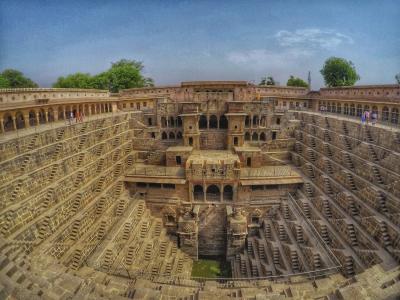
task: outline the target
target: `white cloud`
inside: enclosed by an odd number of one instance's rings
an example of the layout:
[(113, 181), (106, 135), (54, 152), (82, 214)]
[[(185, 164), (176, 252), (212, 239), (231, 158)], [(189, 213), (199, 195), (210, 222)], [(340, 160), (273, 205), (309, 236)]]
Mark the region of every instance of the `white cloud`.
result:
[(307, 58), (313, 55), (311, 50), (301, 49), (294, 48), (278, 52), (273, 52), (268, 50), (262, 49), (255, 49), (246, 51), (242, 51), (232, 52), (227, 55), (227, 59), (231, 62), (237, 64), (255, 64), (260, 67), (269, 66), (283, 66), (293, 64), (296, 60)]
[(340, 44), (352, 44), (354, 40), (350, 37), (334, 30), (323, 30), (316, 28), (309, 28), (307, 29), (299, 29), (292, 32), (284, 30), (278, 31), (274, 36), (277, 40), (280, 46), (287, 47), (296, 47), (317, 48), (328, 49), (328, 50), (337, 48)]

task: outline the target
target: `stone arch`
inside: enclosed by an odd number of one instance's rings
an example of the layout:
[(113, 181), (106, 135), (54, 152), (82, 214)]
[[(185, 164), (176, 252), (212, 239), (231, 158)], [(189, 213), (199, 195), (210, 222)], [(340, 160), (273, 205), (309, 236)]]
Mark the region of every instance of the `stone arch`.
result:
[(216, 115), (211, 115), (209, 119), (209, 128), (218, 128), (218, 119)]
[(256, 116), (253, 116), (253, 123), (252, 121), (253, 125), (258, 125), (259, 119), (258, 115), (254, 115)]
[(259, 139), (262, 141), (265, 141), (266, 140), (266, 136), (264, 132), (263, 131), (260, 135)]
[(61, 107), (58, 107), (58, 120), (63, 120), (64, 118), (64, 111), (63, 107), (59, 106)]
[(95, 105), (93, 104), (91, 104), (91, 114), (95, 114), (96, 113), (95, 110)]
[(378, 112), (378, 107), (377, 106), (373, 106), (372, 108), (372, 112), (377, 114)]
[(176, 137), (178, 139), (182, 139), (182, 133), (179, 131), (178, 130)]
[(250, 117), (248, 116), (246, 116), (245, 121), (245, 127), (250, 127)]
[(204, 199), (204, 191), (202, 186), (200, 185), (195, 185), (193, 189), (193, 194), (194, 200), (199, 201), (203, 201)]
[(201, 115), (199, 119), (199, 129), (207, 129), (207, 117), (205, 115)]
[(167, 133), (166, 132), (162, 132), (162, 139), (164, 140), (168, 139)]
[(167, 127), (167, 121), (165, 117), (161, 117), (161, 127)]
[(52, 107), (49, 107), (48, 110), (47, 115), (48, 113), (48, 122), (53, 122), (54, 120), (54, 111)]
[(169, 139), (175, 139), (175, 135), (174, 132), (170, 132), (169, 135)]
[(30, 110), (28, 116), (29, 114), (29, 124), (30, 126), (34, 126), (37, 125), (36, 114), (37, 113), (33, 110)]
[(220, 199), (220, 190), (218, 186), (216, 185), (211, 185), (207, 187), (206, 193), (206, 197), (207, 201), (219, 201)]
[(357, 104), (357, 108), (356, 115), (359, 117), (361, 117), (362, 113), (362, 105), (361, 104)]
[(391, 123), (396, 124), (398, 124), (399, 118), (399, 112), (398, 108), (392, 108), (391, 113)]
[(383, 106), (382, 113), (382, 121), (388, 121), (389, 119), (389, 108), (385, 106), (384, 108)]
[(174, 117), (171, 116), (169, 119), (169, 126), (171, 127), (175, 127), (175, 121)]
[(16, 122), (16, 128), (19, 129), (25, 128), (25, 119), (23, 113), (21, 111), (17, 111), (15, 114)]
[(349, 106), (346, 102), (344, 105), (344, 114), (347, 115), (349, 114)]
[(222, 129), (227, 129), (228, 127), (228, 120), (225, 115), (223, 115), (220, 117), (219, 124), (219, 128)]
[(189, 146), (193, 146), (193, 138), (191, 137), (190, 136), (188, 140)]
[(230, 185), (225, 185), (223, 191), (223, 199), (225, 200), (229, 200), (229, 201), (233, 200), (233, 187)]
[(246, 141), (250, 141), (251, 140), (251, 136), (249, 132), (246, 132), (245, 135), (245, 139)]
[(176, 120), (176, 127), (182, 127), (182, 119), (179, 115)]
[(13, 131), (13, 129), (14, 131), (13, 120), (12, 116), (10, 112), (6, 112), (3, 116), (3, 120), (4, 132)]
[(258, 141), (258, 135), (255, 131), (252, 135), (252, 141)]
[(39, 114), (39, 124), (45, 124), (46, 122), (46, 113), (44, 109), (40, 109)]
[(356, 105), (352, 104), (350, 106), (350, 114), (351, 116), (355, 116), (355, 106)]

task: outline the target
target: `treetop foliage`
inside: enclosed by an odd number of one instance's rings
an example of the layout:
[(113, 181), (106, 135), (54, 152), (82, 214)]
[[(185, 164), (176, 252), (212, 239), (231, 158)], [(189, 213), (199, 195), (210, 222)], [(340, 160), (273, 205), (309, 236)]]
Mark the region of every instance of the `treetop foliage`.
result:
[(73, 88), (83, 88), (106, 89), (112, 92), (117, 92), (121, 89), (135, 88), (138, 87), (154, 86), (153, 79), (144, 77), (141, 72), (144, 68), (143, 62), (132, 60), (122, 59), (118, 61), (111, 63), (111, 67), (106, 71), (93, 76), (87, 73), (79, 73), (71, 74), (65, 77), (59, 77), (52, 87)]
[(357, 73), (354, 64), (350, 61), (348, 61), (343, 58), (335, 57), (329, 57), (325, 62), (322, 69), (320, 71), (325, 81), (325, 85), (329, 87), (346, 86), (350, 86), (354, 85), (356, 81), (357, 81), (361, 78)]
[(259, 85), (259, 86), (272, 85), (276, 85), (276, 83), (273, 77), (271, 76), (267, 76), (269, 77), (263, 77), (260, 82)]
[(395, 78), (398, 84), (400, 84), (400, 73), (399, 73), (395, 75)]
[(308, 83), (306, 82), (302, 79), (298, 77), (293, 77), (295, 76), (291, 75), (287, 82), (286, 86), (303, 87), (308, 87)]
[(29, 78), (25, 76), (24, 75), (23, 73), (17, 70), (11, 69), (7, 69), (0, 73), (0, 88), (34, 88), (39, 86)]

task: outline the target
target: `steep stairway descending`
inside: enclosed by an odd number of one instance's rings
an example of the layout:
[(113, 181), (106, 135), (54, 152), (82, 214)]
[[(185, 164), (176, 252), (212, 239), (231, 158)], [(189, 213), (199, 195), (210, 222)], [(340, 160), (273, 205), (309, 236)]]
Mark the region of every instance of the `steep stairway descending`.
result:
[(354, 179), (351, 173), (350, 172), (346, 172), (346, 176), (348, 185), (349, 187), (352, 191), (357, 190), (357, 188), (354, 182)]
[(60, 141), (63, 137), (65, 132), (65, 128), (62, 128), (58, 130), (57, 133), (56, 137), (56, 141)]
[(347, 227), (347, 231), (351, 246), (358, 246), (358, 242), (357, 237), (354, 226), (353, 224), (348, 224)]
[(345, 259), (345, 262), (343, 267), (344, 269), (345, 274), (350, 277), (355, 275), (354, 265), (353, 258), (351, 256), (347, 256)]
[(332, 218), (332, 214), (329, 202), (327, 199), (324, 199), (323, 202), (323, 209), (324, 215), (328, 218)]
[(329, 174), (333, 174), (333, 170), (331, 162), (328, 160), (325, 161), (326, 170)]
[(325, 191), (328, 195), (332, 195), (333, 193), (333, 192), (329, 179), (326, 177), (323, 178)]
[(332, 157), (333, 155), (330, 145), (327, 143), (324, 144), (324, 149), (326, 154), (328, 157)]
[(322, 238), (327, 245), (330, 245), (331, 241), (329, 234), (327, 225), (323, 224), (321, 224), (320, 227), (320, 234)]
[(78, 150), (82, 150), (83, 147), (88, 139), (88, 135), (85, 135), (81, 137), (80, 140), (79, 144), (78, 145)]
[(302, 227), (298, 225), (296, 225), (296, 241), (301, 244), (304, 243), (304, 239)]
[(379, 170), (376, 166), (372, 165), (371, 167), (372, 173), (374, 177), (377, 182), (377, 183), (382, 184), (384, 184), (382, 177)]
[(308, 219), (311, 219), (311, 213), (309, 204), (307, 202), (303, 202), (302, 205), (303, 211), (305, 215)]
[(385, 222), (381, 221), (380, 223), (379, 221), (379, 228), (381, 236), (382, 239), (385, 247), (388, 247), (392, 245), (391, 239), (389, 233), (388, 235), (388, 231), (387, 226)]
[(33, 135), (31, 140), (27, 148), (29, 152), (30, 151), (33, 150), (35, 148), (36, 142), (39, 136), (39, 133), (37, 133)]
[(316, 156), (314, 151), (309, 148), (307, 151), (308, 156), (310, 160), (311, 161), (315, 162), (316, 160)]
[(345, 149), (348, 151), (352, 151), (352, 147), (350, 142), (347, 136), (343, 136), (343, 140)]
[(347, 123), (346, 122), (342, 122), (342, 129), (343, 133), (347, 136), (349, 135), (349, 132), (347, 127)]
[(25, 155), (24, 154), (24, 158), (21, 164), (20, 168), (23, 173), (27, 167), (28, 164), (32, 156), (33, 155), (29, 153)]
[(343, 157), (346, 164), (349, 169), (354, 169), (354, 165), (350, 156), (351, 155), (346, 152), (343, 152)]
[(379, 206), (379, 210), (385, 213), (388, 213), (388, 209), (386, 205), (386, 196), (380, 191), (378, 191), (377, 198), (377, 202)]
[(372, 136), (371, 132), (368, 128), (367, 126), (365, 131), (366, 135), (366, 140), (370, 143), (374, 143), (374, 140)]
[(293, 250), (289, 252), (291, 253), (290, 254), (291, 266), (294, 272), (296, 272), (300, 271), (300, 265), (298, 256), (297, 251)]
[(313, 265), (315, 270), (317, 270), (321, 268), (322, 267), (321, 258), (319, 254), (318, 253), (314, 253), (316, 254), (313, 254)]
[(379, 160), (377, 155), (372, 145), (370, 144), (368, 144), (367, 149), (368, 147), (368, 152), (370, 157), (373, 162), (378, 162)]
[(329, 142), (333, 141), (332, 140), (328, 130), (325, 130), (324, 133), (324, 141)]
[(314, 191), (310, 183), (308, 182), (307, 181), (304, 185), (305, 190), (307, 195), (309, 198), (313, 198), (314, 196)]

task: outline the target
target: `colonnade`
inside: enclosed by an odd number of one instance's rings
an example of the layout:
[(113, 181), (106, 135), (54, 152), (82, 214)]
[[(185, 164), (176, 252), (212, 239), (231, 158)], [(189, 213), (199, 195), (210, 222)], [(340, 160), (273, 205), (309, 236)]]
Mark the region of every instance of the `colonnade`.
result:
[(113, 111), (112, 104), (108, 102), (103, 103), (72, 104), (58, 105), (51, 105), (39, 107), (24, 108), (0, 112), (0, 132), (2, 133), (31, 127), (67, 119), (71, 117), (75, 118), (78, 114), (82, 116), (89, 116), (104, 113), (108, 113)]

